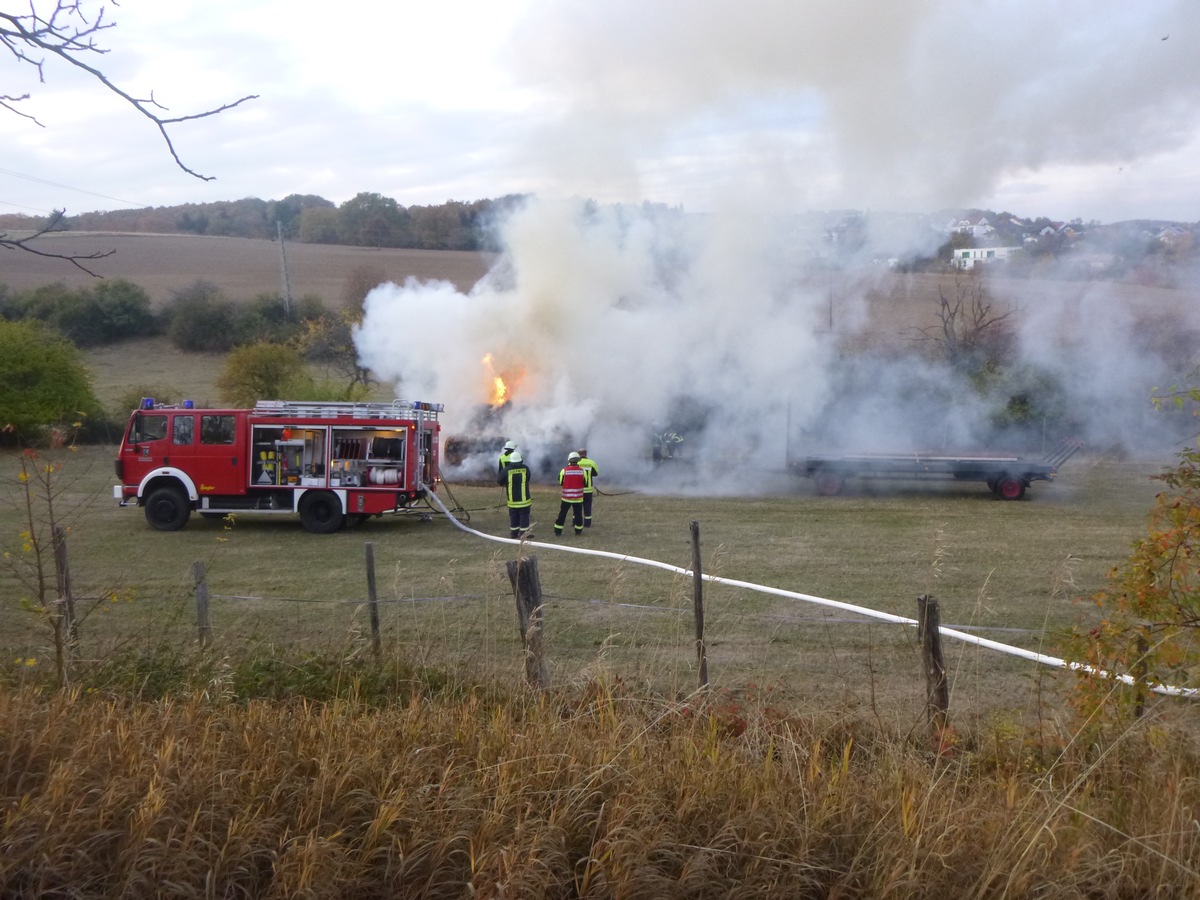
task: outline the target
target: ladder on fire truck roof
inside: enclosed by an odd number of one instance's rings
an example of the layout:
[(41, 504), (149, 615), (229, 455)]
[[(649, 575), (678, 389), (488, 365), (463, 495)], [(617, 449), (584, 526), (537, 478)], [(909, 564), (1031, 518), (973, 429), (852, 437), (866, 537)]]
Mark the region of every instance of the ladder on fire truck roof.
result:
[(259, 400), (253, 410), (259, 415), (322, 418), (349, 417), (359, 419), (371, 418), (437, 420), (438, 414), (444, 410), (443, 404), (420, 401), (397, 400), (388, 403), (378, 402), (319, 402), (268, 400)]

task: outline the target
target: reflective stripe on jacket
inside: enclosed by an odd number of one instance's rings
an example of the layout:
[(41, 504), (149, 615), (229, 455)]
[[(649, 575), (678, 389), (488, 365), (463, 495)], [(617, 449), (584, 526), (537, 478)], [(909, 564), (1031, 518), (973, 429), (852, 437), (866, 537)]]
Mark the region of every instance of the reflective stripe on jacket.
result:
[(578, 465), (583, 468), (587, 476), (587, 480), (584, 491), (586, 493), (595, 493), (593, 481), (598, 477), (598, 465), (588, 457), (584, 457), (578, 460)]
[(587, 473), (578, 464), (570, 463), (560, 471), (559, 482), (562, 487), (562, 500), (569, 503), (582, 502), (584, 491), (588, 481)]

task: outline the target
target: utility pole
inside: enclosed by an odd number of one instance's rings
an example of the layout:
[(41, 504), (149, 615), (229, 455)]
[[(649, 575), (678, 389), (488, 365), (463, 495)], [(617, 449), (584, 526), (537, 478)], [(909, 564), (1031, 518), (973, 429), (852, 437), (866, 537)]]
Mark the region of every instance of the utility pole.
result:
[(280, 254), (281, 276), (281, 293), (285, 310), (285, 315), (290, 318), (291, 312), (291, 296), (285, 248), (282, 228), (282, 224), (278, 219), (276, 222), (278, 239)]

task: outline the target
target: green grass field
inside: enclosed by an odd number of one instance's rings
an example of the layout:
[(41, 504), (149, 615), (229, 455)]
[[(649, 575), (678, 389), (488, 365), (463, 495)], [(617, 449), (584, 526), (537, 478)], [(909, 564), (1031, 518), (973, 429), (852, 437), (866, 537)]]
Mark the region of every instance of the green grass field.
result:
[[(1200, 879), (1200, 767), (1191, 702), (1155, 699), (1143, 719), (1102, 726), (1075, 716), (1065, 697), (1075, 675), (949, 641), (950, 732), (927, 729), (924, 678), (913, 629), (718, 583), (705, 587), (709, 693), (697, 692), (691, 578), (630, 563), (527, 545), (540, 564), (550, 691), (527, 691), (514, 600), (504, 567), (518, 548), (465, 533), (440, 515), (381, 518), (325, 537), (306, 533), (295, 518), (192, 520), (181, 532), (159, 533), (111, 498), (113, 446), (64, 451), (53, 498), (56, 519), (67, 526), (72, 589), (81, 615), (80, 652), (68, 689), (56, 691), (50, 623), (36, 608), (30, 540), (16, 452), (0, 453), (0, 837), (0, 896), (359, 897), (1101, 897), (1194, 896)], [(917, 594), (939, 598), (942, 624), (1055, 655), (1059, 633), (1098, 614), (1087, 601), (1142, 534), (1166, 459), (1137, 462), (1081, 454), (1020, 502), (998, 502), (981, 484), (880, 482), (824, 498), (801, 480), (770, 496), (682, 497), (625, 491), (609, 469), (587, 537), (550, 538), (556, 492), (538, 486), (533, 510), (539, 541), (691, 566), (690, 522), (699, 522), (704, 572), (915, 617)], [(163, 341), (140, 341), (88, 354), (100, 398), (107, 403), (143, 384), (210, 401), (221, 358), (174, 353)], [(439, 493), (471, 527), (491, 536), (508, 533), (498, 487), (451, 483)], [(376, 563), (384, 659), (372, 660), (365, 557), (370, 542)], [(192, 570), (204, 563), (212, 613), (212, 647), (200, 650)], [(902, 327), (898, 304), (880, 303), (874, 332), (893, 340)]]
[[(1053, 653), (1055, 633), (1093, 612), (1075, 599), (1096, 592), (1142, 531), (1161, 466), (1080, 457), (1068, 463), (1055, 484), (1034, 486), (1025, 502), (999, 502), (981, 485), (891, 483), (859, 486), (843, 497), (820, 497), (801, 479), (786, 496), (684, 498), (624, 492), (613, 482), (596, 503), (596, 526), (582, 538), (549, 536), (558, 501), (548, 487), (535, 492), (534, 521), (547, 544), (590, 547), (690, 568), (689, 522), (699, 522), (704, 572), (914, 617), (919, 593), (939, 598), (943, 624), (982, 629), (985, 637)], [(113, 448), (89, 447), (68, 455), (56, 509), (70, 523), (69, 554), (74, 592), (82, 598), (118, 597), (117, 602), (82, 600), (84, 657), (99, 661), (116, 649), (196, 641), (192, 564), (201, 560), (207, 568), (216, 646), (224, 653), (287, 656), (320, 647), (359, 648), (369, 639), (364, 544), (373, 542), (386, 650), (405, 660), (504, 678), (522, 671), (514, 603), (504, 566), (516, 548), (463, 533), (443, 517), (385, 517), (327, 536), (309, 535), (293, 517), (239, 519), (233, 526), (195, 516), (181, 532), (161, 533), (150, 529), (138, 508), (119, 508), (111, 498)], [(736, 690), (750, 683), (778, 685), (802, 694), (843, 696), (850, 703), (880, 702), (905, 717), (920, 716), (922, 694), (913, 630), (717, 583), (706, 588), (708, 665), (713, 682)], [(695, 679), (691, 580), (653, 568), (534, 547), (547, 600), (548, 659), (555, 684), (578, 683), (602, 672), (668, 692), (690, 691)], [(1051, 672), (986, 650), (951, 644), (957, 708), (982, 713), (998, 705), (1019, 708)], [(0, 582), (0, 659), (47, 659), (49, 633), (45, 621), (20, 606), (29, 593), (7, 571)], [(498, 488), (454, 484), (441, 497), (468, 510), (470, 526), (493, 536), (508, 533)], [(9, 501), (0, 514), (0, 533), (11, 564), (22, 559), (18, 508)], [(10, 501), (17, 460), (3, 457)]]
[[(7, 574), (0, 581), (2, 769), (0, 895), (23, 896), (172, 896), (603, 897), (633, 896), (1092, 897), (1191, 896), (1200, 876), (1200, 771), (1188, 701), (1153, 702), (1147, 717), (1111, 730), (1082, 725), (1065, 700), (1073, 676), (988, 651), (948, 643), (952, 731), (930, 733), (925, 719), (925, 685), (913, 631), (719, 584), (705, 590), (710, 692), (697, 692), (690, 577), (536, 546), (544, 598), (550, 690), (529, 692), (505, 563), (516, 549), (466, 533), (439, 516), (380, 519), (324, 537), (305, 533), (294, 519), (191, 522), (177, 533), (151, 531), (137, 509), (118, 509), (108, 493), (111, 447), (71, 453), (54, 503), (69, 528), (70, 573), (84, 618), (74, 688), (54, 692), (47, 623), (20, 603), (30, 593)], [(690, 565), (689, 522), (699, 521), (704, 571), (913, 616), (919, 592), (940, 598), (943, 624), (985, 628), (985, 637), (1053, 652), (1055, 632), (1095, 613), (1083, 602), (1143, 531), (1158, 466), (1082, 457), (1021, 503), (995, 500), (981, 485), (878, 486), (829, 499), (800, 483), (787, 495), (728, 499), (652, 496), (606, 488), (590, 534), (547, 541)], [(501, 535), (508, 526), (494, 486), (449, 486), (473, 529)], [(364, 543), (372, 542), (377, 565), (384, 659), (371, 660)], [(199, 651), (191, 569), (202, 560), (212, 595), (212, 645)], [(11, 502), (0, 514), (6, 564), (27, 556)], [(537, 490), (533, 516), (542, 535), (556, 504), (547, 487)], [(0, 457), (10, 491), (18, 458)]]

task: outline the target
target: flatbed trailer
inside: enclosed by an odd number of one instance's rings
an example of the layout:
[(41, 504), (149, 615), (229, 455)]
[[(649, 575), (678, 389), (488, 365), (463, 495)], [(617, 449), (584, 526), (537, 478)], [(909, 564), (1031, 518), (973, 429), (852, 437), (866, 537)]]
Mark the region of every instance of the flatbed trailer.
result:
[(935, 453), (812, 455), (789, 463), (793, 472), (813, 479), (818, 492), (829, 497), (842, 492), (847, 478), (912, 480), (945, 479), (985, 483), (998, 498), (1019, 501), (1034, 481), (1053, 481), (1060, 466), (1081, 448), (1081, 442), (1063, 441), (1041, 460), (1001, 454), (972, 454), (950, 455)]

